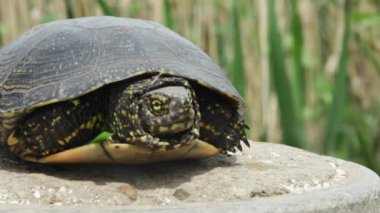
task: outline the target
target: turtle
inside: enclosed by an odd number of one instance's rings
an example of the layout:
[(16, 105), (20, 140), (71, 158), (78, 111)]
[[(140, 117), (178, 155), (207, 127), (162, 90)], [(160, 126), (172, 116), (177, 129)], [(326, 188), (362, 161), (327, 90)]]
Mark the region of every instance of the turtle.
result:
[[(242, 143), (249, 145), (245, 132), (248, 127), (244, 119), (244, 103), (242, 98), (219, 66), (214, 63), (210, 57), (195, 45), (170, 29), (158, 23), (147, 20), (105, 16), (99, 16), (52, 21), (34, 27), (0, 49), (0, 144), (9, 152), (26, 161), (49, 163), (114, 162), (120, 163), (139, 163), (205, 157), (220, 154), (230, 154), (242, 149)], [(88, 143), (101, 132), (110, 132), (109, 136), (99, 143)]]

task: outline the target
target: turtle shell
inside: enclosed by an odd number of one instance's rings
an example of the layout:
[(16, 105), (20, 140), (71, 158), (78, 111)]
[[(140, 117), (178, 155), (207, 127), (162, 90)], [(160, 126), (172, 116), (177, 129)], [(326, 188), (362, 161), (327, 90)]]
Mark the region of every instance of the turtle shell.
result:
[(201, 49), (169, 29), (157, 23), (145, 20), (111, 17), (87, 17), (55, 21), (37, 26), (25, 33), (3, 48), (0, 53), (0, 140), (4, 141), (10, 133), (10, 126), (30, 111), (38, 107), (57, 102), (72, 99), (90, 92), (108, 84), (145, 74), (160, 73), (183, 77), (198, 83), (225, 96), (234, 105), (238, 108), (243, 108), (243, 100), (219, 66), (214, 63)]

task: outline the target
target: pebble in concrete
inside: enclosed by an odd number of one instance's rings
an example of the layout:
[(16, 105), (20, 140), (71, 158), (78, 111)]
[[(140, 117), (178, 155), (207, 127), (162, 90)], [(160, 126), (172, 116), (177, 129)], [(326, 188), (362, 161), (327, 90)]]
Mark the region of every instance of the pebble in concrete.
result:
[(371, 212), (380, 212), (380, 177), (368, 169), (356, 164), (330, 157), (322, 156), (283, 145), (267, 143), (252, 143), (252, 147), (237, 155), (229, 157), (221, 156), (205, 159), (144, 165), (42, 165), (20, 162), (5, 153), (1, 153), (0, 164), (0, 210), (22, 209), (28, 205), (28, 209), (39, 211), (45, 208), (49, 210), (71, 210), (76, 211), (78, 206), (94, 211), (98, 211), (106, 209), (121, 210), (126, 209), (145, 212), (164, 210), (170, 209), (185, 212), (197, 211), (216, 212), (223, 210), (241, 212), (249, 210), (256, 211), (272, 211), (295, 212), (311, 211), (352, 212), (360, 211)]

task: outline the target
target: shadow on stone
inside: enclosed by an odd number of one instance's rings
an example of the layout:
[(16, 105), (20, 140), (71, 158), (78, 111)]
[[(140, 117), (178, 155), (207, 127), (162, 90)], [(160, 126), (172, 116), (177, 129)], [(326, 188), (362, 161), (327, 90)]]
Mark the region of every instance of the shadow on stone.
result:
[(98, 185), (105, 185), (112, 182), (126, 183), (132, 185), (140, 190), (162, 188), (174, 188), (183, 183), (191, 181), (192, 177), (204, 174), (218, 167), (232, 167), (236, 165), (236, 157), (232, 156), (217, 156), (206, 159), (184, 160), (149, 164), (135, 165), (98, 165), (94, 164), (86, 165), (50, 165), (31, 163), (23, 161), (12, 156), (8, 153), (1, 151), (0, 169), (22, 174), (41, 174), (71, 181), (91, 181)]

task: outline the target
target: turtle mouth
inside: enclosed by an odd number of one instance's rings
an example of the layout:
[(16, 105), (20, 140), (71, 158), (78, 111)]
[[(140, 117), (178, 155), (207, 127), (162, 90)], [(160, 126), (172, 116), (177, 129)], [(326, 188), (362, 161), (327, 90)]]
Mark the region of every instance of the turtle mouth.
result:
[(164, 116), (151, 118), (146, 121), (147, 126), (149, 126), (149, 132), (154, 135), (160, 136), (165, 135), (170, 135), (180, 133), (188, 130), (192, 128), (194, 124), (195, 112), (191, 107), (186, 107), (174, 112), (170, 112), (170, 113)]

